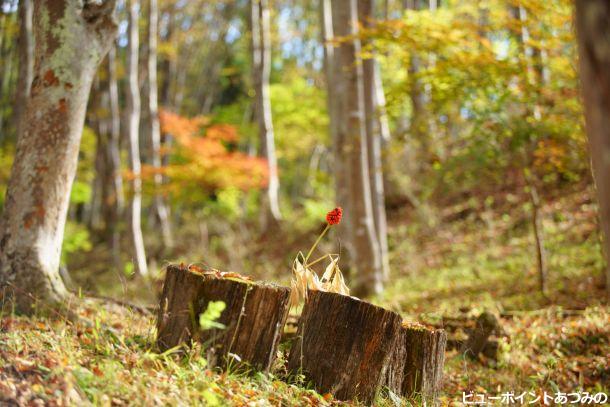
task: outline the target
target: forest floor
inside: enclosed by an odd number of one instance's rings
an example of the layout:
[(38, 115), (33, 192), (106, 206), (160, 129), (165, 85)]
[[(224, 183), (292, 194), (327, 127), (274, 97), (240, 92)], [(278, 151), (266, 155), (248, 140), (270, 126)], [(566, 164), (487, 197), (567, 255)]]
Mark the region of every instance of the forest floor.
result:
[[(584, 391), (610, 393), (610, 313), (604, 301), (601, 280), (602, 261), (596, 229), (594, 209), (587, 194), (575, 193), (552, 202), (544, 207), (546, 245), (549, 262), (549, 286), (547, 295), (538, 294), (537, 275), (531, 226), (513, 213), (509, 216), (477, 214), (478, 220), (463, 218), (427, 232), (401, 222), (400, 213), (394, 215), (391, 240), (394, 270), (400, 270), (384, 294), (373, 301), (401, 312), (405, 318), (438, 325), (451, 318), (474, 318), (485, 309), (497, 313), (505, 335), (499, 338), (499, 360), (466, 361), (456, 350), (447, 352), (442, 400), (444, 405), (461, 405), (463, 391), (497, 397), (506, 392), (526, 393), (526, 402), (544, 393)], [(282, 380), (281, 357), (275, 372), (267, 376), (211, 372), (195, 348), (182, 358), (153, 352), (155, 315), (143, 309), (129, 308), (107, 300), (86, 298), (79, 301), (77, 323), (61, 315), (51, 319), (17, 317), (6, 311), (0, 317), (0, 404), (101, 405), (321, 405), (342, 404), (312, 390)], [(409, 404), (388, 395), (381, 395), (375, 405)]]

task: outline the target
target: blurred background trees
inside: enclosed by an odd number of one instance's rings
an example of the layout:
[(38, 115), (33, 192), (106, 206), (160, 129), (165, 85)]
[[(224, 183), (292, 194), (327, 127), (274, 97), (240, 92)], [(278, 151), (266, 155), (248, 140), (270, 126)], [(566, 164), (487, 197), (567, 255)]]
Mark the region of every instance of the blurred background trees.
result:
[[(576, 222), (589, 201), (573, 203), (576, 213), (550, 209), (565, 196), (591, 197), (592, 185), (576, 67), (577, 51), (572, 19), (573, 7), (569, 0), (398, 1), (256, 0), (224, 1), (131, 0), (118, 3), (119, 36), (95, 75), (89, 101), (77, 175), (71, 192), (62, 261), (79, 284), (90, 290), (126, 294), (138, 289), (131, 283), (134, 272), (156, 276), (166, 261), (198, 261), (260, 277), (288, 279), (290, 259), (320, 230), (325, 212), (337, 204), (345, 208), (345, 221), (326, 251), (340, 252), (352, 286), (361, 294), (378, 293), (390, 280), (424, 270), (430, 259), (421, 258), (421, 247), (439, 237), (457, 220), (481, 232), (481, 240), (510, 242), (518, 235), (528, 236), (526, 268), (513, 271), (517, 277), (536, 269), (531, 279), (543, 292), (557, 273), (555, 225)], [(3, 195), (8, 180), (18, 134), (17, 123), (31, 78), (31, 1), (1, 0), (0, 23), (0, 184)], [(582, 238), (599, 253), (597, 228)], [(598, 257), (586, 272), (596, 276)]]

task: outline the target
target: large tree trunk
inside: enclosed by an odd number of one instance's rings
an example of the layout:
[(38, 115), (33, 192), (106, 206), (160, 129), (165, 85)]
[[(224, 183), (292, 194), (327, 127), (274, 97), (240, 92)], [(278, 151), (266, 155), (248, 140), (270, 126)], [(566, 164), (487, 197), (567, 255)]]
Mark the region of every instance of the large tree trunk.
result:
[[(374, 58), (363, 59), (363, 80), (366, 132), (368, 155), (368, 166), (371, 189), (374, 225), (376, 236), (379, 242), (379, 254), (381, 262), (384, 281), (388, 281), (390, 272), (389, 265), (389, 255), (387, 235), (387, 221), (386, 217), (381, 145), (382, 141), (382, 123), (378, 114), (376, 79), (376, 62)], [(366, 27), (372, 27), (374, 15), (374, 0), (361, 0), (358, 4), (359, 17), (361, 26)]]
[(580, 56), (580, 70), (585, 109), (586, 124), (592, 161), (592, 165), (598, 193), (601, 223), (601, 228), (605, 238), (604, 243), (604, 248), (606, 256), (606, 289), (608, 298), (610, 298), (610, 235), (610, 160), (610, 24), (610, 4), (604, 0), (576, 0), (576, 19)]
[[(379, 244), (374, 225), (367, 145), (364, 116), (364, 99), (362, 69), (360, 62), (360, 43), (357, 37), (349, 41), (343, 41), (335, 49), (334, 71), (331, 85), (337, 104), (337, 137), (339, 141), (337, 146), (335, 161), (341, 161), (345, 179), (338, 179), (339, 183), (347, 183), (348, 193), (345, 217), (350, 226), (350, 233), (342, 237), (347, 243), (352, 270), (356, 272), (354, 282), (354, 293), (362, 296), (382, 291), (383, 281)], [(351, 0), (347, 2), (332, 2), (332, 15), (334, 36), (347, 37), (358, 35), (357, 1)]]
[[(342, 206), (346, 214), (352, 213), (349, 203), (349, 180), (347, 176), (347, 171), (346, 160), (342, 157), (344, 145), (343, 134), (339, 132), (339, 125), (340, 121), (338, 117), (339, 107), (339, 102), (335, 94), (338, 87), (334, 80), (335, 75), (341, 75), (342, 73), (337, 66), (337, 59), (333, 42), (334, 38), (332, 4), (331, 0), (320, 0), (321, 33), (324, 46), (324, 62), (327, 96), (327, 106), (329, 118), (329, 124), (334, 156), (335, 158), (332, 163), (333, 171), (335, 182), (335, 201), (338, 206)], [(349, 222), (343, 222), (338, 225), (340, 236), (351, 236), (351, 231)], [(349, 264), (349, 251), (347, 251), (342, 254), (344, 259)]]
[(253, 72), (253, 82), (256, 94), (255, 109), (259, 130), (259, 136), (261, 144), (261, 155), (268, 161), (269, 177), (266, 197), (263, 210), (276, 221), (281, 219), (279, 204), (279, 180), (277, 170), (277, 162), (275, 150), (274, 133), (271, 112), (271, 104), (269, 90), (269, 80), (271, 65), (270, 14), (268, 0), (251, 0), (251, 25)]
[[(75, 175), (80, 141), (90, 87), (98, 65), (108, 49), (116, 33), (116, 25), (112, 16), (115, 2), (111, 0), (99, 2), (68, 0), (35, 2), (34, 15), (35, 39), (35, 66), (31, 94), (20, 125), (23, 130), (17, 142), (16, 154), (7, 191), (6, 202), (0, 228), (0, 284), (3, 292), (1, 300), (4, 304), (13, 299), (17, 311), (28, 313), (33, 311), (38, 301), (43, 305), (60, 303), (66, 295), (66, 290), (58, 272), (63, 235), (72, 183)], [(81, 52), (85, 43), (88, 52)]]
[[(148, 59), (147, 63), (148, 71), (148, 109), (149, 129), (151, 140), (151, 148), (152, 164), (155, 169), (161, 168), (161, 141), (160, 126), (158, 114), (158, 96), (157, 73), (157, 42), (158, 20), (158, 5), (157, 0), (149, 0), (149, 21), (148, 44)], [(165, 248), (173, 245), (170, 225), (169, 210), (161, 193), (156, 191), (154, 197), (154, 209), (161, 228), (161, 234)], [(163, 178), (161, 173), (155, 173), (154, 179), (155, 187), (158, 189), (162, 186)]]
[(27, 100), (30, 95), (30, 91), (33, 78), (34, 60), (34, 38), (32, 22), (33, 20), (33, 0), (21, 0), (19, 3), (19, 26), (20, 30), (19, 35), (19, 69), (15, 110), (16, 133), (18, 138), (21, 130), (20, 125), (21, 118), (25, 110)]
[(130, 209), (130, 225), (132, 241), (135, 257), (136, 272), (142, 275), (147, 275), (148, 271), (141, 226), (142, 183), (141, 178), (141, 167), (139, 141), (140, 110), (141, 106), (138, 76), (138, 54), (139, 44), (138, 21), (139, 0), (129, 0), (129, 42), (127, 54), (128, 70), (128, 89), (126, 93), (128, 126), (127, 130), (128, 134), (130, 169), (132, 173), (132, 193)]

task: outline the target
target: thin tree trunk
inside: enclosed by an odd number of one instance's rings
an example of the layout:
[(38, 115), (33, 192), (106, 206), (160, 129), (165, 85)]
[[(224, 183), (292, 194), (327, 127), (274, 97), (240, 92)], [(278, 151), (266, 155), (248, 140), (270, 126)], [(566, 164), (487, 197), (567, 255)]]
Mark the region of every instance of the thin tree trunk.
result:
[(279, 182), (275, 149), (274, 132), (271, 113), (271, 104), (269, 90), (269, 79), (271, 67), (270, 13), (268, 0), (251, 0), (251, 14), (253, 74), (253, 81), (256, 94), (256, 114), (259, 130), (259, 136), (261, 143), (261, 155), (268, 161), (269, 179), (267, 190), (267, 195), (263, 210), (276, 221), (281, 219), (279, 204)]
[(147, 275), (148, 271), (144, 244), (141, 227), (142, 182), (141, 177), (141, 167), (139, 141), (140, 110), (141, 106), (138, 76), (138, 55), (139, 43), (138, 20), (138, 0), (130, 0), (128, 4), (129, 16), (129, 41), (127, 54), (128, 76), (128, 91), (126, 92), (128, 127), (129, 156), (132, 181), (132, 193), (130, 209), (130, 228), (135, 258), (136, 272), (142, 275)]
[[(390, 272), (387, 233), (387, 221), (386, 217), (381, 145), (382, 140), (381, 131), (382, 126), (379, 119), (376, 102), (376, 85), (375, 81), (376, 71), (376, 62), (374, 58), (363, 59), (363, 77), (365, 121), (368, 155), (368, 167), (370, 182), (374, 224), (377, 239), (379, 243), (380, 256), (384, 281), (388, 281)], [(360, 25), (367, 28), (372, 27), (374, 11), (374, 0), (359, 0), (358, 5)], [(363, 43), (364, 48), (369, 44)]]
[(602, 232), (605, 238), (603, 246), (606, 257), (606, 291), (610, 300), (610, 232), (610, 163), (610, 27), (610, 4), (604, 0), (576, 0), (576, 25), (578, 37), (580, 60), (580, 71), (585, 110), (586, 126), (589, 142), (593, 172), (597, 189)]
[(33, 0), (20, 0), (19, 5), (19, 25), (20, 29), (19, 36), (19, 69), (15, 110), (15, 123), (17, 137), (20, 133), (20, 120), (25, 108), (28, 99), (30, 95), (30, 91), (33, 78), (34, 60), (34, 38), (32, 22), (33, 18)]
[(119, 223), (124, 211), (125, 204), (122, 171), (121, 170), (120, 141), (121, 132), (120, 127), (120, 115), (119, 106), (118, 85), (116, 67), (116, 46), (114, 43), (108, 54), (108, 86), (109, 124), (110, 135), (107, 145), (107, 159), (108, 171), (111, 175), (112, 179), (112, 198), (108, 204), (110, 210), (106, 219), (111, 237), (111, 245), (116, 268), (120, 268), (120, 230)]
[(86, 125), (94, 131), (96, 139), (96, 143), (94, 159), (94, 177), (90, 180), (91, 195), (90, 199), (86, 202), (80, 204), (83, 208), (83, 219), (89, 230), (97, 234), (104, 229), (103, 224), (104, 213), (103, 213), (106, 200), (107, 190), (106, 179), (107, 181), (106, 148), (106, 141), (108, 131), (104, 115), (105, 101), (105, 95), (103, 89), (103, 81), (99, 78), (104, 76), (101, 72), (94, 80), (90, 93), (90, 98), (87, 110)]
[[(6, 139), (9, 133), (11, 121), (10, 118), (10, 110), (8, 107), (12, 105), (14, 78), (17, 73), (14, 67), (16, 48), (11, 36), (7, 34), (0, 49), (0, 76), (1, 80), (0, 85), (0, 142)], [(16, 13), (10, 13), (6, 15), (1, 14), (4, 24), (4, 30), (7, 30), (7, 25), (10, 26), (16, 18)]]
[[(530, 143), (526, 144), (525, 158), (526, 162), (525, 179), (532, 208), (532, 229), (534, 234), (536, 253), (536, 262), (538, 271), (539, 289), (542, 294), (546, 296), (547, 290), (547, 270), (546, 251), (544, 245), (544, 233), (540, 209), (540, 199), (535, 184), (535, 176), (533, 175), (531, 157), (536, 146), (534, 139)], [(527, 90), (534, 88), (541, 84), (543, 79), (542, 74), (539, 75), (534, 65), (534, 49), (530, 45), (530, 35), (527, 23), (527, 11), (522, 5), (518, 4), (512, 8), (514, 18), (519, 22), (520, 28), (519, 33), (516, 37), (522, 57), (522, 65), (525, 72), (525, 78), (522, 82), (522, 87)], [(541, 120), (541, 107), (536, 103), (531, 106), (526, 107), (526, 115), (537, 120)]]
[(378, 62), (376, 62), (374, 68), (374, 100), (379, 127), (380, 136), (384, 144), (390, 141), (391, 135), (386, 107), (386, 101), (380, 67)]
[[(116, 25), (113, 18), (114, 1), (97, 2), (69, 0), (35, 2), (34, 15), (35, 39), (35, 63), (31, 94), (21, 121), (22, 133), (17, 142), (15, 158), (7, 191), (6, 201), (0, 227), (0, 286), (3, 292), (1, 302), (8, 305), (12, 299), (18, 312), (31, 313), (38, 305), (59, 305), (66, 296), (67, 292), (59, 274), (59, 263), (70, 193), (76, 170), (80, 142), (90, 88), (98, 65), (108, 49), (116, 33)], [(84, 43), (89, 52), (81, 52)]]
[[(354, 289), (355, 293), (362, 296), (380, 292), (383, 288), (383, 277), (378, 238), (375, 232), (367, 146), (362, 65), (360, 61), (360, 41), (356, 37), (349, 41), (344, 40), (335, 48), (336, 64), (333, 75), (334, 97), (337, 101), (338, 137), (341, 142), (336, 160), (344, 160), (347, 175), (343, 182), (349, 182), (349, 212), (346, 212), (346, 221), (350, 223), (351, 234), (343, 237), (348, 243), (352, 268), (356, 273)], [(358, 32), (358, 13), (356, 0), (347, 2), (332, 2), (333, 32), (338, 37), (356, 36)]]
[(536, 245), (537, 263), (539, 274), (539, 288), (542, 294), (547, 294), (547, 271), (546, 250), (544, 244), (544, 235), (542, 219), (540, 212), (540, 199), (536, 187), (532, 183), (529, 188), (530, 200), (532, 207), (532, 221), (534, 234)]
[[(160, 126), (158, 114), (158, 97), (157, 74), (157, 41), (158, 19), (158, 7), (157, 0), (149, 0), (149, 21), (148, 44), (148, 116), (150, 129), (152, 165), (158, 171), (161, 167), (161, 143)], [(173, 247), (169, 215), (169, 210), (164, 198), (158, 190), (162, 187), (163, 180), (162, 173), (156, 172), (154, 178), (154, 182), (157, 189), (154, 196), (154, 208), (161, 227), (161, 233), (163, 241), (165, 247)]]

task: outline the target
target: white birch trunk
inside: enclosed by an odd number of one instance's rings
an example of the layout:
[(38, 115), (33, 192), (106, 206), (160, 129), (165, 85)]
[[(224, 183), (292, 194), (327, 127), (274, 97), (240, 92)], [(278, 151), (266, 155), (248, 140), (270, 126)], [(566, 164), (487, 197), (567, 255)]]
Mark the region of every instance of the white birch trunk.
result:
[(121, 170), (120, 143), (120, 115), (119, 106), (118, 85), (116, 67), (116, 48), (114, 44), (110, 50), (108, 56), (108, 90), (110, 113), (110, 137), (108, 145), (109, 153), (109, 161), (111, 168), (113, 180), (113, 188), (115, 195), (116, 218), (117, 223), (124, 208), (124, 197), (123, 180)]
[(281, 219), (279, 204), (279, 179), (277, 169), (277, 162), (275, 150), (274, 133), (271, 110), (271, 104), (269, 90), (269, 80), (271, 65), (270, 14), (268, 0), (251, 0), (251, 16), (253, 72), (253, 79), (256, 96), (256, 115), (258, 123), (261, 146), (261, 155), (268, 161), (269, 179), (267, 190), (267, 197), (265, 201), (266, 208), (264, 208), (271, 216), (276, 221)]
[[(151, 143), (152, 166), (156, 169), (160, 169), (162, 165), (161, 158), (161, 141), (160, 126), (158, 114), (158, 96), (157, 73), (157, 42), (158, 20), (158, 5), (157, 0), (149, 0), (149, 21), (148, 44), (148, 59), (147, 63), (148, 73), (148, 109)], [(161, 229), (161, 234), (164, 246), (169, 247), (173, 246), (168, 206), (159, 191), (156, 191), (154, 197), (154, 207)], [(154, 177), (155, 188), (159, 189), (162, 185), (163, 181), (163, 177), (161, 173), (156, 173)]]
[[(389, 262), (389, 255), (387, 235), (387, 221), (386, 217), (381, 145), (382, 141), (382, 124), (378, 112), (378, 107), (375, 102), (378, 97), (376, 97), (377, 89), (375, 81), (376, 73), (376, 62), (374, 58), (363, 59), (363, 76), (365, 123), (368, 154), (368, 166), (371, 190), (371, 196), (373, 212), (374, 227), (379, 246), (379, 252), (384, 280), (388, 282), (390, 273)], [(374, 0), (360, 0), (358, 4), (360, 25), (364, 27), (372, 27)]]
[(127, 56), (128, 68), (128, 90), (126, 94), (127, 106), (128, 134), (130, 169), (132, 173), (132, 194), (130, 206), (130, 229), (135, 258), (136, 272), (144, 276), (148, 274), (148, 270), (141, 226), (142, 185), (141, 176), (141, 167), (139, 143), (139, 131), (141, 103), (138, 76), (138, 65), (139, 33), (138, 28), (139, 0), (130, 0), (128, 4), (129, 20), (129, 39)]

